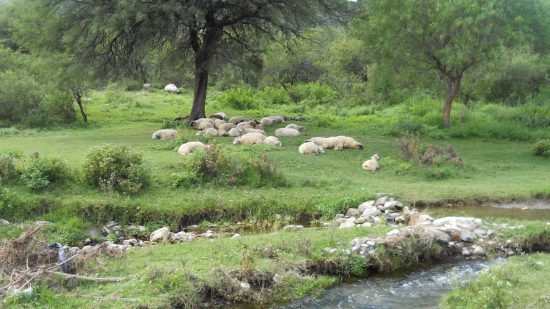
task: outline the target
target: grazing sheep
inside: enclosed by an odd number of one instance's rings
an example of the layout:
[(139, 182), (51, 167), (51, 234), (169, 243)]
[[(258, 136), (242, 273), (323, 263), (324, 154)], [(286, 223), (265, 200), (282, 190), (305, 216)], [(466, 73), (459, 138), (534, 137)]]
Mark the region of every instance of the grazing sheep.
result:
[(252, 128), (245, 127), (242, 131), (242, 132), (246, 134), (249, 133), (260, 133), (265, 135), (266, 134), (264, 130)]
[(264, 139), (263, 144), (276, 146), (278, 147), (282, 147), (282, 144), (277, 137), (273, 136), (269, 136)]
[(364, 148), (362, 144), (356, 141), (354, 138), (345, 136), (337, 136), (336, 139), (343, 144), (343, 148), (354, 149), (362, 149)]
[(270, 125), (273, 124), (273, 119), (270, 117), (265, 117), (260, 120), (260, 124), (265, 127)]
[(222, 112), (218, 112), (216, 113), (215, 113), (209, 116), (208, 118), (210, 118), (224, 120), (226, 119), (226, 114)]
[(298, 130), (290, 128), (280, 128), (275, 131), (275, 135), (279, 137), (290, 137), (299, 136), (300, 134), (300, 132)]
[(299, 131), (303, 131), (305, 129), (303, 128), (305, 127), (294, 124), (290, 124), (285, 127), (287, 128), (291, 128), (295, 129)]
[(196, 133), (197, 136), (209, 136), (213, 137), (218, 136), (218, 130), (217, 130), (214, 128), (207, 128), (203, 130)]
[(229, 120), (229, 122), (234, 124), (236, 125), (240, 123), (241, 122), (246, 121), (247, 120), (243, 117), (237, 116), (233, 117), (232, 116)]
[(172, 84), (169, 84), (165, 86), (164, 90), (171, 93), (179, 93), (180, 91), (176, 85)]
[(378, 154), (374, 154), (370, 159), (364, 162), (363, 161), (362, 168), (363, 170), (368, 171), (377, 171), (379, 168), (379, 158), (380, 158)]
[(198, 130), (204, 130), (210, 128), (214, 128), (214, 125), (209, 122), (194, 122), (193, 125), (194, 128)]
[(187, 155), (192, 153), (198, 150), (204, 150), (206, 146), (201, 142), (189, 142), (184, 144), (183, 144), (179, 147), (178, 152), (181, 155)]
[(300, 154), (309, 155), (314, 155), (322, 153), (324, 153), (324, 151), (323, 147), (316, 144), (312, 142), (305, 142), (299, 146), (299, 152)]
[(241, 144), (262, 144), (266, 136), (260, 133), (248, 133), (236, 138), (232, 143), (236, 145)]
[(237, 137), (241, 136), (241, 131), (236, 128), (231, 128), (227, 133), (228, 136)]
[(216, 119), (212, 118), (214, 119), (214, 128), (219, 129), (220, 126), (226, 123), (225, 122), (224, 120)]
[(162, 129), (157, 131), (152, 134), (152, 139), (161, 139), (176, 138), (178, 133), (177, 130), (173, 129)]

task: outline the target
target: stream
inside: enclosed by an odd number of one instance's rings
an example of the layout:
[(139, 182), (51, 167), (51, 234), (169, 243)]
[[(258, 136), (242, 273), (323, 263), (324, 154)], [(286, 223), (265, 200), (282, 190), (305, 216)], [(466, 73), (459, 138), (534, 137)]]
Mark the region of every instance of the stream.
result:
[(332, 288), (326, 291), (321, 295), (316, 297), (312, 296), (291, 304), (273, 308), (282, 309), (313, 308), (323, 309), (336, 308), (389, 309), (414, 308), (437, 308), (442, 295), (452, 289), (454, 284), (458, 282), (466, 282), (474, 278), (480, 271), (489, 267), (491, 263), (498, 263), (498, 261), (490, 262), (486, 260), (464, 260), (466, 261), (444, 263), (429, 267), (421, 268), (411, 272), (391, 275), (380, 275), (343, 284)]

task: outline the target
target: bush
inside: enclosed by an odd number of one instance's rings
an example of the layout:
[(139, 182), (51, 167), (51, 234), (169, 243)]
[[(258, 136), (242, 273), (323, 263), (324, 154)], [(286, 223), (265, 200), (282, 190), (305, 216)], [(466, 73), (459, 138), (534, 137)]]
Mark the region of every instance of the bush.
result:
[(535, 143), (533, 147), (533, 153), (538, 156), (549, 157), (550, 157), (550, 139), (542, 139)]
[(67, 179), (70, 173), (66, 164), (59, 159), (51, 158), (41, 158), (35, 157), (26, 163), (21, 176), (23, 182), (27, 188), (33, 191), (40, 191), (48, 188), (51, 184), (60, 183)]
[(271, 87), (267, 86), (259, 94), (260, 98), (261, 98), (263, 103), (267, 106), (280, 105), (287, 105), (292, 103), (292, 99), (284, 88), (280, 87)]
[(330, 103), (337, 97), (338, 93), (333, 89), (329, 86), (318, 82), (312, 83), (300, 84), (292, 86), (288, 89), (288, 93), (295, 102), (310, 106)]
[(138, 192), (144, 188), (149, 183), (149, 170), (143, 165), (142, 154), (135, 151), (127, 145), (120, 145), (104, 144), (104, 145), (93, 147), (87, 155), (86, 160), (83, 166), (84, 176), (89, 183), (100, 188), (104, 191), (113, 192), (133, 193)]
[(19, 175), (19, 171), (17, 169), (15, 161), (21, 156), (16, 153), (0, 153), (0, 181), (7, 181), (16, 179)]
[(268, 185), (281, 186), (286, 185), (286, 180), (276, 169), (265, 154), (253, 153), (252, 155), (243, 152), (233, 151), (229, 154), (220, 145), (212, 144), (207, 146), (206, 150), (197, 152), (184, 158), (179, 167), (180, 171), (174, 175), (173, 184), (176, 187), (188, 187), (195, 184), (210, 183), (233, 186), (248, 185), (255, 187), (260, 187)]
[(252, 88), (248, 87), (240, 87), (231, 89), (219, 95), (216, 99), (219, 104), (223, 106), (229, 107), (234, 109), (241, 110), (254, 109), (259, 107), (259, 103), (256, 97), (255, 92)]

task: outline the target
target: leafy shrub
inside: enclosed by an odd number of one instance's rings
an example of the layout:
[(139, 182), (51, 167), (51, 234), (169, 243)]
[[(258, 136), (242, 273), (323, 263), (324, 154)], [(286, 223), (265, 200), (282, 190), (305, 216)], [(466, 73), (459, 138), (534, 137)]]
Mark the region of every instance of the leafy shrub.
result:
[(286, 185), (286, 180), (276, 169), (265, 154), (254, 153), (250, 154), (237, 151), (233, 151), (227, 154), (225, 149), (216, 144), (212, 144), (207, 146), (205, 151), (196, 152), (184, 158), (179, 165), (179, 172), (174, 175), (173, 185), (177, 187), (188, 187), (195, 184), (210, 183), (233, 186), (248, 185), (255, 187), (259, 187), (268, 185), (281, 186)]
[(120, 145), (104, 144), (104, 145), (93, 147), (87, 155), (83, 167), (85, 179), (92, 185), (99, 187), (104, 191), (113, 192), (135, 193), (143, 189), (149, 183), (149, 171), (144, 165), (142, 155), (126, 145)]
[(259, 107), (259, 103), (256, 97), (255, 91), (249, 87), (240, 87), (228, 90), (221, 94), (216, 98), (217, 102), (221, 105), (239, 110), (244, 110), (257, 108)]
[(533, 153), (538, 156), (550, 157), (550, 139), (542, 139), (535, 143), (533, 147)]
[(21, 178), (27, 188), (33, 191), (40, 191), (48, 188), (51, 184), (60, 183), (67, 179), (70, 173), (66, 164), (59, 159), (51, 158), (41, 158), (35, 157), (25, 163)]
[(400, 121), (396, 124), (391, 127), (390, 130), (390, 135), (397, 136), (403, 133), (404, 132), (415, 133), (420, 134), (424, 128), (423, 124), (419, 122), (411, 120), (412, 121)]
[(19, 171), (17, 169), (15, 161), (21, 156), (16, 153), (0, 153), (0, 181), (4, 181), (16, 179), (19, 175)]
[(288, 93), (295, 102), (310, 106), (325, 104), (332, 102), (338, 95), (337, 91), (333, 89), (329, 86), (325, 84), (318, 82), (312, 83), (300, 84), (292, 86), (288, 89)]
[(265, 105), (269, 106), (272, 105), (284, 105), (291, 104), (292, 100), (286, 90), (282, 87), (271, 87), (267, 86), (259, 94), (260, 97)]
[(418, 134), (415, 135), (408, 132), (405, 132), (402, 138), (396, 141), (396, 145), (402, 154), (403, 160), (408, 161), (418, 158), (418, 153), (419, 139)]

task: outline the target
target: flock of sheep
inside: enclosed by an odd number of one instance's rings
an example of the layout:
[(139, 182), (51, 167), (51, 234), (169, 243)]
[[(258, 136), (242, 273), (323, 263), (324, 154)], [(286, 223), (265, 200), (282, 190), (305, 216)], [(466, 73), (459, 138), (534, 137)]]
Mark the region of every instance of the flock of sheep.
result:
[[(232, 117), (226, 122), (226, 113), (221, 112), (210, 115), (208, 118), (203, 118), (196, 120), (191, 123), (197, 131), (197, 136), (230, 136), (235, 137), (233, 145), (252, 144), (262, 144), (283, 147), (278, 137), (294, 137), (299, 136), (305, 127), (294, 124), (290, 124), (283, 128), (278, 128), (275, 132), (275, 136), (268, 136), (263, 129), (268, 126), (274, 124), (280, 124), (285, 122), (286, 117), (279, 115), (264, 117), (260, 121), (247, 119), (243, 117)], [(351, 137), (345, 136), (336, 136), (334, 137), (314, 137), (307, 140), (298, 147), (298, 153), (305, 155), (315, 155), (323, 153), (325, 149), (341, 150), (344, 149), (363, 149), (363, 145)], [(203, 149), (207, 146), (201, 142), (193, 141), (181, 145), (178, 150), (179, 155), (187, 155), (199, 150)], [(176, 129), (162, 129), (153, 133), (152, 139), (161, 139), (176, 138), (178, 133)], [(379, 169), (379, 157), (376, 153), (368, 160), (362, 163), (362, 168), (367, 171), (375, 171)]]

